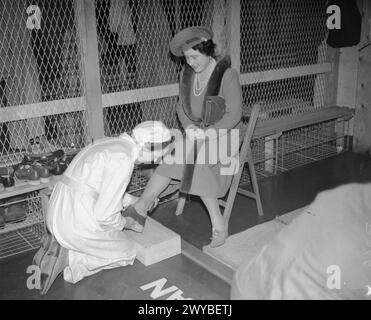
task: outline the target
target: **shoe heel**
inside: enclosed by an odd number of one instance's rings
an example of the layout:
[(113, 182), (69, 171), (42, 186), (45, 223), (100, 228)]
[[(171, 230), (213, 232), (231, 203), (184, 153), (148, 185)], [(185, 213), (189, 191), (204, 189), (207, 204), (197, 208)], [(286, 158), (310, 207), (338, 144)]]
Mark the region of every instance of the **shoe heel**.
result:
[(228, 237), (228, 232), (225, 230), (222, 231), (218, 230), (213, 230), (212, 239), (210, 246), (211, 248), (215, 248), (223, 245)]
[(39, 249), (33, 258), (33, 265), (41, 266), (41, 262), (48, 250), (51, 243), (52, 237), (49, 235), (48, 234), (44, 234), (41, 239), (41, 245)]

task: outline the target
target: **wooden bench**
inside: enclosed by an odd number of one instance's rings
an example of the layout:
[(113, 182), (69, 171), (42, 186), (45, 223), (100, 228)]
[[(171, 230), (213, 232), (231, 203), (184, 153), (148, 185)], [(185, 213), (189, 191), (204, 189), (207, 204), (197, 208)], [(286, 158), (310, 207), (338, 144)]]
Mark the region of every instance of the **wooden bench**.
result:
[(334, 107), (330, 107), (318, 109), (313, 111), (300, 113), (296, 114), (292, 114), (284, 117), (260, 121), (258, 122), (253, 135), (253, 139), (261, 138), (291, 130), (324, 122), (332, 120), (340, 119), (348, 120), (354, 116), (354, 110), (347, 107)]
[[(340, 119), (346, 121), (351, 119), (354, 114), (354, 110), (347, 107), (337, 107), (337, 106), (318, 109), (313, 111), (294, 114), (289, 115), (284, 117), (257, 121), (256, 126), (254, 123), (258, 114), (260, 109), (260, 105), (254, 105), (251, 112), (249, 122), (245, 128), (244, 138), (242, 146), (240, 150), (240, 165), (238, 173), (234, 175), (226, 202), (219, 199), (219, 204), (225, 208), (223, 214), (227, 228), (236, 194), (238, 193), (255, 199), (257, 204), (258, 213), (261, 217), (264, 214), (259, 191), (250, 143), (252, 140), (262, 138), (273, 136), (279, 137), (283, 132), (329, 121)], [(248, 164), (252, 186), (252, 192), (239, 187), (242, 172), (246, 163)], [(178, 215), (182, 213), (185, 205), (185, 197), (179, 197), (176, 213)], [(251, 126), (250, 120), (253, 122)]]

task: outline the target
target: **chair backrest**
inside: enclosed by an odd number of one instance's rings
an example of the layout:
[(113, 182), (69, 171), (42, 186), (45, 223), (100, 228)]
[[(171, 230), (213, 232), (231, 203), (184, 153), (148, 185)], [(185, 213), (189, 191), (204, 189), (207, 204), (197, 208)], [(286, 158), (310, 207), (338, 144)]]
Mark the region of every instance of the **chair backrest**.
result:
[(250, 145), (254, 132), (257, 122), (259, 116), (260, 108), (261, 108), (259, 104), (254, 104), (250, 115), (246, 130), (244, 137), (243, 143), (240, 152), (240, 161), (244, 162), (245, 160), (246, 153)]

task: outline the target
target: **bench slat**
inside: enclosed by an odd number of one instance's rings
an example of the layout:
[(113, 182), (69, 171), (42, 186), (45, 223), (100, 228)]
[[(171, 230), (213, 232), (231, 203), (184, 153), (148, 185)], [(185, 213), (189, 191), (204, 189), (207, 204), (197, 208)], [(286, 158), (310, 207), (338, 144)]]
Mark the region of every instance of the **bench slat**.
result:
[(354, 114), (354, 110), (347, 107), (327, 107), (315, 111), (292, 115), (280, 118), (263, 121), (258, 121), (256, 128), (254, 132), (253, 139), (264, 137), (276, 134), (282, 132), (326, 121), (338, 119), (343, 118), (347, 120), (351, 118)]

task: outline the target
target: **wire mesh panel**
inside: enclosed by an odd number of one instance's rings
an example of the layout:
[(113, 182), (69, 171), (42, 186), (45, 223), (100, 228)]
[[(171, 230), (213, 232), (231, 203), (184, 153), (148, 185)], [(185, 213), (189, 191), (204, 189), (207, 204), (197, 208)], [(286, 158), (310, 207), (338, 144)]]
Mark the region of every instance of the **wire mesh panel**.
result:
[(224, 1), (217, 1), (205, 0), (201, 1), (153, 0), (124, 1), (112, 0), (108, 1), (96, 0), (96, 6), (99, 58), (101, 82), (105, 112), (105, 134), (111, 136), (130, 129), (136, 124), (145, 120), (162, 120), (172, 127), (179, 127), (174, 111), (177, 100), (179, 73), (184, 62), (182, 59), (176, 59), (169, 53), (169, 44), (173, 36), (180, 30), (186, 27), (197, 25), (205, 25), (214, 29), (222, 44), (223, 42), (225, 7)]
[[(240, 1), (241, 8), (240, 15), (241, 22), (240, 27), (241, 38), (240, 43), (240, 49), (241, 77), (243, 88), (244, 114), (248, 114), (253, 104), (258, 103), (262, 106), (259, 121), (264, 121), (272, 119), (289, 118), (299, 113), (304, 113), (327, 107), (326, 99), (331, 89), (329, 74), (333, 71), (332, 64), (333, 55), (329, 54), (326, 42), (327, 33), (326, 22), (327, 16), (326, 12), (327, 0), (283, 0), (279, 1), (263, 0)], [(344, 125), (344, 121), (340, 120), (285, 132), (280, 136), (265, 137), (254, 141), (252, 146), (258, 178), (265, 177), (334, 155), (348, 148), (346, 141), (349, 133)], [(244, 172), (244, 180), (249, 181), (248, 170)]]
[(305, 112), (325, 106), (326, 72), (330, 72), (331, 68), (328, 64), (326, 38), (327, 33), (326, 22), (326, 11), (327, 1), (323, 0), (272, 1), (268, 0), (258, 1), (241, 1), (241, 74), (247, 73), (243, 77), (245, 85), (243, 91), (245, 105), (249, 106), (253, 103), (258, 102), (262, 104), (262, 111), (266, 119), (288, 116), (293, 113)]
[(249, 85), (242, 86), (243, 95), (244, 109), (245, 114), (253, 104), (258, 103), (261, 105), (261, 113), (260, 120), (262, 121), (274, 118), (287, 117), (291, 115), (312, 111), (325, 107), (325, 97), (326, 77), (323, 73), (316, 75), (311, 75), (272, 81), (263, 82)]
[(42, 199), (39, 191), (35, 191), (1, 201), (0, 206), (0, 259), (6, 258), (14, 255), (33, 250), (39, 247), (42, 235), (45, 234), (46, 230), (43, 213), (42, 203)]
[[(225, 1), (217, 0), (195, 0), (191, 1), (177, 0), (139, 0), (135, 1), (123, 0), (95, 0), (96, 7), (99, 61), (103, 105), (104, 109), (104, 128), (106, 136), (116, 136), (123, 132), (130, 132), (140, 122), (148, 120), (162, 120), (169, 128), (179, 128), (179, 123), (176, 116), (175, 108), (178, 101), (178, 89), (179, 73), (184, 63), (183, 59), (176, 59), (169, 53), (169, 44), (173, 36), (182, 29), (190, 26), (205, 25), (213, 29), (222, 49), (225, 44)], [(144, 186), (147, 180), (142, 178), (140, 169), (136, 169), (130, 186), (134, 190)]]
[(326, 59), (323, 42), (327, 33), (326, 24), (326, 16), (327, 0), (281, 0), (277, 1), (265, 0), (250, 0), (241, 2), (241, 73), (260, 71), (306, 65), (315, 64), (319, 61), (325, 61)]
[[(308, 164), (337, 155), (350, 149), (349, 120), (338, 119), (324, 122), (284, 132), (283, 134), (264, 138), (255, 139), (252, 143), (253, 157), (258, 180), (271, 176)], [(250, 175), (246, 164), (241, 181), (241, 185), (245, 185), (250, 183)]]
[(37, 1), (37, 5), (27, 0), (0, 0), (1, 11), (0, 22), (0, 88), (1, 99), (0, 118), (0, 158), (1, 166), (14, 164), (22, 158), (22, 153), (27, 152), (39, 153), (54, 150), (60, 148), (67, 149), (72, 146), (77, 147), (84, 146), (86, 141), (85, 96), (83, 69), (81, 67), (81, 48), (76, 7), (76, 3), (72, 0), (51, 1), (43, 0)]

